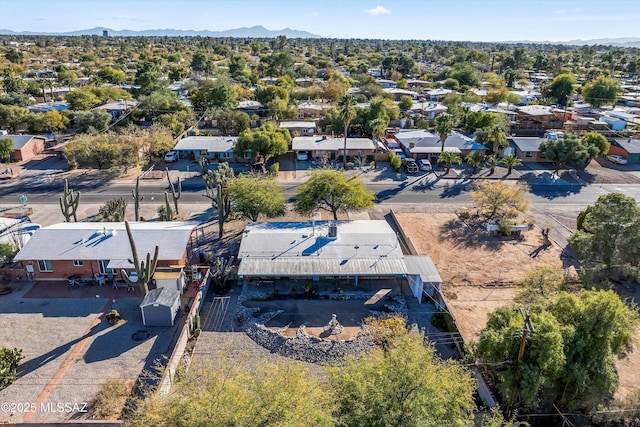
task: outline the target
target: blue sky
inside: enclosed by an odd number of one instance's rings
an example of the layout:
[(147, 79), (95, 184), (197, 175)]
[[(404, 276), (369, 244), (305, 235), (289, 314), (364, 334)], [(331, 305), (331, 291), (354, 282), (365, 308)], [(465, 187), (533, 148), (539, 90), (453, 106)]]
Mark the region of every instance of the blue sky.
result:
[(262, 25), (270, 30), (289, 28), (307, 31), (328, 37), (351, 38), (414, 39), (493, 41), (529, 40), (534, 41), (561, 41), (617, 37), (640, 37), (640, 0), (438, 0), (314, 0), (80, 0), (0, 0), (0, 28), (18, 31), (64, 32), (101, 26), (119, 30), (170, 29), (223, 30), (247, 26)]

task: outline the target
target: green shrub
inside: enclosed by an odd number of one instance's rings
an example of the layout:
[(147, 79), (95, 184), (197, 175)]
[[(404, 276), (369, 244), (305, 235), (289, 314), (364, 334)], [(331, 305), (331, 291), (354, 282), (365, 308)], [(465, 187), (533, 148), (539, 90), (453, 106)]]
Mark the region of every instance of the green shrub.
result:
[(396, 154), (394, 152), (390, 152), (389, 155), (389, 163), (391, 168), (397, 173), (400, 169), (402, 162), (401, 158)]
[(512, 231), (516, 224), (514, 222), (507, 219), (501, 219), (503, 220), (499, 220), (497, 224), (499, 228), (499, 232), (503, 235), (506, 236), (510, 235)]
[(21, 361), (24, 357), (22, 354), (22, 350), (16, 348), (10, 349), (3, 346), (0, 350), (0, 388), (3, 388), (9, 385), (15, 381), (17, 374), (17, 369)]

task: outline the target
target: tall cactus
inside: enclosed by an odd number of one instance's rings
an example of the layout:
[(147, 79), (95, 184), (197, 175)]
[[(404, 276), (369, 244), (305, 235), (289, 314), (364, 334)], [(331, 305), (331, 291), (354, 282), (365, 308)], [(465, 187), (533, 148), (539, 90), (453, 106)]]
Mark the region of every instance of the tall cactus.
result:
[(137, 177), (135, 187), (132, 191), (132, 196), (134, 200), (134, 209), (135, 221), (139, 221), (140, 215), (139, 217), (139, 213), (140, 201), (142, 201), (144, 197), (139, 195), (139, 177)]
[(80, 196), (80, 192), (76, 192), (74, 196), (72, 189), (71, 191), (69, 188), (68, 181), (66, 178), (64, 181), (64, 191), (63, 196), (59, 198), (61, 210), (65, 218), (65, 222), (70, 222), (71, 217), (73, 217), (74, 222), (77, 222), (77, 210), (79, 202)]
[(134, 239), (128, 221), (125, 221), (125, 225), (132, 252), (134, 268), (137, 275), (137, 280), (132, 280), (127, 272), (123, 269), (120, 271), (122, 276), (129, 286), (138, 286), (143, 297), (148, 294), (148, 284), (156, 269), (158, 258), (159, 248), (156, 244), (154, 256), (152, 260), (150, 252), (146, 256), (146, 261), (140, 261)]
[(212, 207), (217, 211), (217, 217), (219, 229), (219, 237), (222, 238), (223, 234), (224, 223), (231, 213), (231, 200), (229, 195), (228, 184), (230, 180), (234, 178), (234, 173), (228, 163), (220, 163), (218, 169), (214, 171), (209, 170), (203, 177), (206, 193), (204, 196), (210, 199), (212, 203)]
[(178, 201), (181, 195), (181, 182), (180, 177), (178, 177), (177, 186), (178, 187), (177, 192), (172, 182), (171, 181), (168, 168), (165, 168), (166, 174), (170, 189), (171, 189), (172, 196), (175, 208), (175, 211), (176, 215), (179, 215)]

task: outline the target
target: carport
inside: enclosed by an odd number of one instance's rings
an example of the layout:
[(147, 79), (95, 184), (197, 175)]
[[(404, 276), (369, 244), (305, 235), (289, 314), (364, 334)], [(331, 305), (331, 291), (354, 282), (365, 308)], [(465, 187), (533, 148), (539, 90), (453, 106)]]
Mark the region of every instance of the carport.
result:
[(440, 291), (442, 280), (437, 270), (430, 257), (426, 256), (410, 256), (408, 255), (404, 257), (407, 270), (407, 279), (413, 295), (417, 298), (420, 303), (422, 302), (422, 296), (425, 295), (435, 301), (437, 306), (442, 306), (440, 296)]

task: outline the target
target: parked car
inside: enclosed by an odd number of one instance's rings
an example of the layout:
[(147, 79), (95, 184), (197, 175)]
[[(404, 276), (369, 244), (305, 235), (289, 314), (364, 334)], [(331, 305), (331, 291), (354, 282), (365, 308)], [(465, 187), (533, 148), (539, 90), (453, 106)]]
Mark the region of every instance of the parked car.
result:
[(607, 155), (606, 158), (610, 161), (617, 164), (623, 165), (627, 164), (627, 159), (619, 155)]
[(402, 149), (394, 149), (393, 152), (403, 160), (406, 158), (406, 155)]
[(420, 170), (423, 171), (430, 171), (432, 170), (432, 166), (431, 162), (427, 159), (419, 159), (417, 162), (417, 164)]
[(309, 156), (307, 152), (298, 152), (297, 155), (297, 160), (300, 161), (307, 161), (309, 158)]
[(412, 174), (418, 172), (419, 168), (414, 159), (408, 158), (404, 158), (406, 159), (403, 159), (402, 165), (405, 170), (408, 174)]
[(168, 163), (173, 162), (177, 162), (179, 158), (177, 151), (172, 150), (172, 151), (167, 152), (164, 157), (164, 161)]

